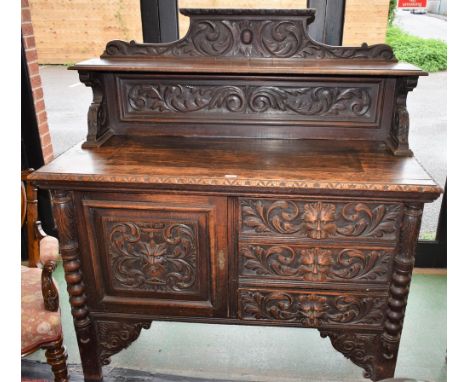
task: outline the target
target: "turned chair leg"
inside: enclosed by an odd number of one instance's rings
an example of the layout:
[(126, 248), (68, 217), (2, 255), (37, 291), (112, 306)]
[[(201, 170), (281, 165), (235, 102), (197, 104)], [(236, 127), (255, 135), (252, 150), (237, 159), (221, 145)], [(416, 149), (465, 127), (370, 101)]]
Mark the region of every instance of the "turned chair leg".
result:
[(66, 362), (68, 356), (66, 351), (62, 343), (64, 338), (60, 338), (60, 339), (43, 347), (46, 351), (45, 353), (48, 363), (51, 367), (55, 377), (54, 382), (68, 382), (69, 378), (67, 365)]

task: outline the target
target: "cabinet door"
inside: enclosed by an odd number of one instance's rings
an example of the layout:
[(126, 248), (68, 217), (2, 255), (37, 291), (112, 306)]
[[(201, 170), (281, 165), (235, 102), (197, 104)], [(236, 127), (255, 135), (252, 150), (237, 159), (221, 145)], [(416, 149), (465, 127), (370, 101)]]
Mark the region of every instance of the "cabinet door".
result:
[(227, 213), (226, 198), (218, 197), (143, 194), (139, 193), (83, 193), (80, 199), (81, 238), (88, 250), (83, 253), (83, 267), (90, 292), (89, 301), (91, 310), (146, 314), (153, 316), (224, 316), (226, 312), (226, 280), (227, 276), (226, 245)]

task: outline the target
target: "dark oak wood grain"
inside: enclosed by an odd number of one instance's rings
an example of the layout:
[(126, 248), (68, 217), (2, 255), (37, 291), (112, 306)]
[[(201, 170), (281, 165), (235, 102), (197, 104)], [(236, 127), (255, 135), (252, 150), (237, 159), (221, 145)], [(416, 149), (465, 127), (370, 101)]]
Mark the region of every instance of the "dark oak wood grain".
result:
[(194, 73), (244, 74), (252, 74), (261, 75), (265, 74), (276, 75), (338, 75), (394, 76), (425, 76), (429, 75), (412, 64), (395, 62), (373, 62), (356, 60), (352, 62), (343, 61), (323, 60), (319, 62), (308, 62), (274, 59), (261, 60), (257, 59), (250, 59), (246, 61), (227, 59), (216, 59), (208, 58), (201, 60), (185, 59), (181, 58), (176, 61), (169, 59), (160, 59), (156, 61), (131, 59), (116, 59), (92, 58), (69, 67), (70, 70), (112, 72)]
[(324, 140), (190, 139), (115, 136), (103, 146), (91, 150), (83, 149), (78, 145), (31, 175), (30, 179), (51, 182), (89, 182), (122, 185), (164, 186), (175, 185), (189, 188), (199, 186), (213, 190), (228, 188), (237, 192), (247, 188), (271, 188), (281, 190), (294, 189), (332, 191), (371, 191), (412, 193), (430, 199), (437, 197), (442, 190), (413, 157), (398, 158), (389, 153), (384, 144), (369, 142), (340, 142)]
[(93, 89), (93, 100), (88, 111), (88, 138), (28, 177), (34, 186), (53, 190), (55, 215), (60, 234), (65, 272), (86, 382), (102, 380), (102, 365), (108, 364), (112, 355), (129, 346), (153, 320), (166, 320), (247, 325), (300, 326), (318, 329), (323, 337), (329, 337), (334, 348), (365, 370), (365, 376), (375, 381), (394, 375), (423, 204), (435, 200), (442, 190), (412, 155), (408, 140), (409, 122), (406, 100), (423, 70), (396, 61), (390, 46), (332, 47), (312, 41), (305, 32), (315, 13), (309, 10), (187, 10), (192, 22), (188, 35), (169, 44), (144, 44), (110, 41), (102, 57), (77, 64), (80, 80)]

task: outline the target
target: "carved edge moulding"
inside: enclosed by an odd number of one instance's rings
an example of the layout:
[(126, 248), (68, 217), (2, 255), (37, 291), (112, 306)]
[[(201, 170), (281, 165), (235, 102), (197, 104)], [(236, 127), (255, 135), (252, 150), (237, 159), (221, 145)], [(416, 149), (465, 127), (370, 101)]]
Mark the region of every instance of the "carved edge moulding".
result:
[(237, 178), (225, 177), (181, 176), (151, 175), (139, 175), (89, 174), (85, 175), (75, 174), (60, 174), (49, 173), (45, 174), (41, 174), (41, 179), (52, 182), (56, 181), (79, 182), (118, 183), (152, 184), (169, 185), (185, 185), (231, 187), (236, 188), (260, 187), (268, 189), (286, 189), (325, 190), (329, 192), (338, 190), (349, 191), (399, 192), (404, 193), (421, 193), (428, 196), (431, 200), (442, 192), (441, 186), (427, 185), (422, 186), (411, 184), (366, 183), (364, 182), (334, 182), (326, 181), (304, 180), (265, 179), (265, 178), (258, 179), (235, 177)]
[(165, 57), (218, 57), (241, 58), (310, 59), (370, 59), (391, 62), (396, 62), (392, 49), (387, 44), (369, 45), (363, 43), (361, 47), (351, 47), (331, 46), (319, 43), (311, 39), (307, 32), (307, 26), (315, 19), (315, 9), (272, 10), (238, 9), (179, 9), (182, 14), (190, 17), (190, 25), (186, 36), (175, 42), (164, 44), (139, 44), (134, 41), (126, 42), (117, 40), (109, 42), (101, 58), (134, 57), (138, 58)]

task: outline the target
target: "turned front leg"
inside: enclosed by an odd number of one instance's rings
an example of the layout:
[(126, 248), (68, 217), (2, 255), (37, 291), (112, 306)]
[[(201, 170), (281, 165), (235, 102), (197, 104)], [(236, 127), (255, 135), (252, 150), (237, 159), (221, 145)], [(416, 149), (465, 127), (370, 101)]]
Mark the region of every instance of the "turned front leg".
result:
[(63, 345), (63, 338), (60, 339), (52, 343), (42, 346), (46, 351), (45, 353), (48, 364), (51, 366), (54, 377), (54, 382), (68, 382), (69, 378), (67, 365), (66, 363), (67, 357), (67, 353)]
[(423, 205), (419, 203), (408, 203), (405, 207), (397, 252), (394, 259), (392, 275), (387, 303), (385, 307), (385, 317), (382, 329), (373, 332), (354, 330), (321, 330), (321, 337), (329, 337), (333, 346), (347, 358), (365, 370), (364, 376), (375, 381), (393, 377), (395, 371), (405, 312), (415, 257), (415, 249), (418, 237), (423, 209)]
[(74, 216), (74, 212), (73, 201), (71, 192), (59, 190), (53, 192), (53, 205), (54, 217), (57, 224), (60, 242), (60, 247), (71, 308), (80, 354), (85, 382), (93, 382), (102, 381), (102, 370), (98, 355), (98, 342), (94, 326), (90, 317), (87, 302), (80, 261), (78, 240)]
[(381, 343), (382, 347), (382, 356), (385, 361), (393, 367), (392, 376), (395, 368), (407, 302), (412, 274), (415, 258), (415, 251), (420, 229), (421, 219), (423, 211), (423, 205), (419, 203), (411, 203), (406, 205), (401, 229), (399, 245), (397, 254), (394, 259), (392, 279), (389, 292), (388, 306)]

